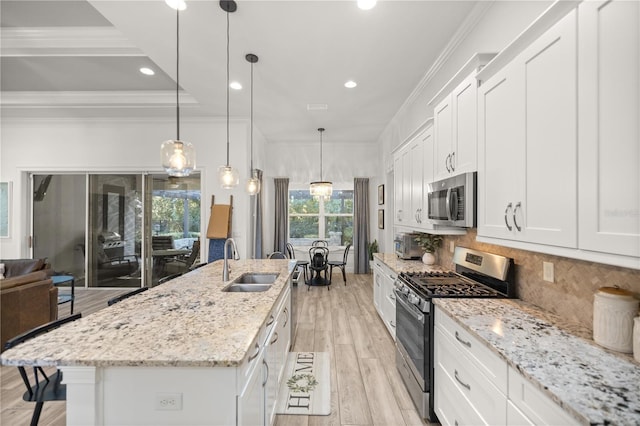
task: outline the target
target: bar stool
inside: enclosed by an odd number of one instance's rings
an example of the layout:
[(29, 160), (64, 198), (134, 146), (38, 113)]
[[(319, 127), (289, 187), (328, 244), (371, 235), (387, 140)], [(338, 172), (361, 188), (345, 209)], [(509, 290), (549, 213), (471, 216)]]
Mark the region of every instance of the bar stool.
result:
[(65, 283), (70, 282), (71, 284), (71, 292), (68, 294), (58, 294), (58, 305), (70, 302), (70, 315), (73, 315), (74, 304), (75, 294), (75, 278), (71, 275), (53, 275), (51, 277), (54, 286), (58, 286)]

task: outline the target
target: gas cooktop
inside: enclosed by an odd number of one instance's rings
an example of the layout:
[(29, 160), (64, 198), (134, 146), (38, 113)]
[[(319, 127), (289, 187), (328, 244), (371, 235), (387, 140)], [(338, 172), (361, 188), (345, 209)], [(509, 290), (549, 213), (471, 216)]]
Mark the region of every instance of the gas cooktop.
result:
[(417, 293), (424, 298), (441, 297), (453, 297), (457, 298), (472, 297), (504, 297), (495, 290), (480, 283), (475, 282), (453, 272), (422, 272), (418, 273), (401, 273), (399, 277)]

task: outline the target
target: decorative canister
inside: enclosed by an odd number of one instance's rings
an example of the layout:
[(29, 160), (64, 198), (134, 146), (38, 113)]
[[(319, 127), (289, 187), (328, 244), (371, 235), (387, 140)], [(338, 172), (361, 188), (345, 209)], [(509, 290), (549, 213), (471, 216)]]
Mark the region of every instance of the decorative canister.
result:
[(593, 322), (593, 337), (595, 342), (606, 348), (625, 353), (633, 353), (633, 335), (634, 317), (638, 314), (639, 301), (635, 298), (633, 293), (629, 291), (615, 287), (602, 287), (596, 293), (594, 299)]
[(636, 361), (640, 362), (640, 317), (636, 317), (634, 318), (633, 341), (633, 351), (634, 357)]
[(435, 256), (433, 253), (425, 252), (422, 257), (422, 262), (427, 265), (431, 265), (435, 264)]

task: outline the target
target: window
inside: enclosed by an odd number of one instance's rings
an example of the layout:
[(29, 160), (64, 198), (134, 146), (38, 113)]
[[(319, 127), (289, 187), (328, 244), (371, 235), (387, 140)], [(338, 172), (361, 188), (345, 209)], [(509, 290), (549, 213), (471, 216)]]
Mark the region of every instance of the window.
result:
[(330, 245), (346, 245), (353, 242), (353, 190), (340, 190), (334, 188), (333, 194), (329, 200), (315, 199), (311, 196), (308, 189), (294, 190), (289, 190), (289, 240), (294, 245), (308, 246), (316, 239), (328, 240)]

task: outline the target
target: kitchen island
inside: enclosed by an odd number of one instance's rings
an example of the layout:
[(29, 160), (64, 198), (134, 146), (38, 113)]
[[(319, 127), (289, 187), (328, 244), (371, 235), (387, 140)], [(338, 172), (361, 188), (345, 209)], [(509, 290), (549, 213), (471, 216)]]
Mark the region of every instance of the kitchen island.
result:
[[(278, 304), (289, 316), (290, 279), (295, 263), (287, 260), (245, 260), (231, 262), (230, 282), (245, 273), (277, 273), (278, 277), (271, 287), (265, 292), (223, 292), (230, 283), (222, 281), (222, 260), (208, 265), (24, 343), (3, 353), (0, 359), (3, 365), (25, 365), (58, 366), (63, 372), (67, 390), (67, 425), (144, 424), (237, 424), (238, 403), (255, 368), (255, 361), (266, 338), (267, 326), (275, 326), (271, 316)], [(290, 324), (287, 317), (280, 325)]]

